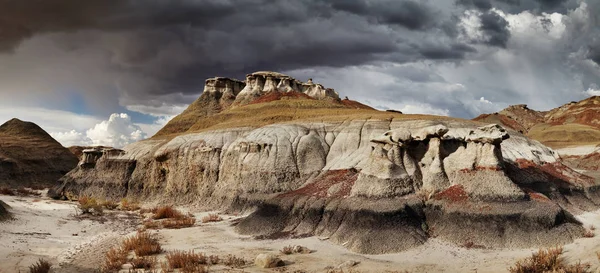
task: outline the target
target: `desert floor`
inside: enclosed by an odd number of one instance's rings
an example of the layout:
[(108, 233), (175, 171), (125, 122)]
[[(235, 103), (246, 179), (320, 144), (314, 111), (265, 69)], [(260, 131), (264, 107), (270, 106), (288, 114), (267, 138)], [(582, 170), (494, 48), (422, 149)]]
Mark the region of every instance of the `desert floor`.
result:
[[(354, 267), (345, 268), (343, 272), (445, 272), (508, 272), (508, 268), (518, 260), (528, 256), (538, 249), (469, 249), (435, 239), (430, 240), (422, 246), (402, 253), (381, 255), (362, 255), (350, 252), (341, 246), (329, 243), (325, 238), (312, 237), (299, 239), (259, 240), (236, 234), (232, 225), (241, 216), (221, 215), (224, 220), (220, 222), (202, 223), (198, 220), (195, 227), (180, 229), (150, 231), (157, 235), (165, 251), (178, 250), (193, 250), (197, 253), (224, 257), (230, 254), (249, 260), (248, 266), (240, 269), (233, 269), (222, 266), (211, 267), (211, 272), (276, 272), (271, 269), (259, 269), (251, 262), (260, 253), (276, 253), (287, 265), (276, 270), (280, 272), (325, 272), (349, 261), (358, 262)], [(137, 225), (141, 224), (141, 219), (137, 213), (108, 211), (100, 218), (81, 217), (77, 212), (75, 203), (53, 200), (43, 197), (28, 197), (0, 196), (0, 200), (10, 205), (15, 219), (0, 223), (0, 272), (28, 272), (28, 266), (43, 257), (53, 263), (53, 272), (95, 272), (102, 264), (105, 252), (128, 235), (135, 234)], [(600, 250), (600, 230), (596, 230), (599, 236), (579, 239), (563, 248), (565, 260), (571, 263), (577, 262), (590, 263), (595, 273), (600, 267), (596, 252)], [(600, 210), (576, 216), (588, 227), (600, 227)], [(309, 254), (281, 255), (278, 250), (290, 245), (302, 245), (314, 251)], [(207, 212), (194, 213), (196, 219), (201, 219)], [(164, 259), (164, 254), (160, 254), (159, 260)]]

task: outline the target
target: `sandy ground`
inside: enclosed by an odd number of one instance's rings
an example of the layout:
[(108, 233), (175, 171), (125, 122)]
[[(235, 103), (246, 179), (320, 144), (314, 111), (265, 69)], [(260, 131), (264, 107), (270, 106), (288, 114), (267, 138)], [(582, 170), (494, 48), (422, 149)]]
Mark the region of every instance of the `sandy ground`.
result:
[[(46, 198), (34, 197), (18, 197), (1, 195), (0, 199), (9, 205), (14, 219), (0, 223), (0, 273), (17, 272), (28, 272), (28, 267), (40, 258), (44, 258), (52, 263), (55, 268), (62, 267), (66, 270), (81, 251), (93, 245), (96, 249), (104, 242), (114, 241), (135, 230), (135, 226), (139, 221), (138, 215), (121, 212), (108, 212), (102, 218), (88, 219), (78, 216), (75, 204), (71, 202), (57, 201)], [(93, 253), (98, 257), (101, 253)]]
[[(325, 238), (312, 237), (299, 239), (265, 240), (258, 240), (235, 233), (233, 224), (241, 216), (223, 215), (224, 221), (212, 223), (197, 223), (194, 227), (175, 230), (164, 229), (151, 232), (157, 235), (163, 248), (167, 251), (178, 250), (192, 250), (210, 255), (226, 256), (230, 254), (243, 258), (250, 262), (260, 253), (272, 253), (280, 256), (287, 264), (280, 272), (327, 272), (327, 268), (334, 268), (347, 261), (354, 261), (359, 263), (343, 272), (443, 272), (508, 272), (508, 267), (514, 264), (516, 260), (526, 257), (538, 249), (467, 249), (436, 239), (432, 239), (422, 246), (397, 254), (376, 255), (362, 255), (351, 252), (340, 246), (329, 243)], [(48, 259), (54, 264), (54, 272), (94, 272), (100, 266), (105, 252), (128, 235), (135, 234), (135, 224), (140, 222), (133, 214), (121, 212), (108, 212), (102, 221), (78, 218), (74, 203), (29, 197), (18, 197), (0, 196), (0, 200), (4, 201), (10, 205), (16, 219), (0, 224), (0, 272), (27, 272), (27, 267), (41, 257)], [(567, 262), (582, 262), (591, 263), (593, 272), (600, 272), (600, 264), (595, 253), (600, 250), (600, 211), (590, 212), (577, 216), (587, 227), (599, 227), (598, 236), (591, 238), (582, 238), (564, 247), (564, 256)], [(274, 270), (260, 269), (250, 264), (242, 269), (234, 270), (220, 266), (211, 267), (211, 272), (275, 272)], [(309, 254), (282, 255), (278, 251), (289, 245), (301, 245), (315, 251)], [(198, 220), (208, 213), (193, 213)], [(164, 260), (164, 254), (160, 254), (157, 259)]]

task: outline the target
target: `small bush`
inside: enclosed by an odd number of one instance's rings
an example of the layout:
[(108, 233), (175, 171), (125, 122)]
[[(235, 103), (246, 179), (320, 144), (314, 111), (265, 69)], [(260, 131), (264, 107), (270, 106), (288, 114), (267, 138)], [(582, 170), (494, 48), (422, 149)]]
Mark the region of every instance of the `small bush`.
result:
[(195, 218), (191, 218), (185, 217), (187, 218), (175, 219), (168, 219), (163, 221), (162, 224), (163, 227), (169, 229), (177, 229), (191, 227), (195, 224), (196, 219)]
[(220, 258), (216, 255), (211, 255), (208, 257), (208, 261), (210, 265), (214, 265), (219, 264), (220, 260)]
[(142, 222), (145, 228), (150, 229), (160, 229), (161, 227), (161, 223), (158, 221), (147, 220)]
[(135, 236), (125, 239), (122, 244), (123, 249), (129, 251), (133, 250), (137, 257), (146, 256), (162, 253), (162, 249), (157, 239), (152, 236), (146, 232), (138, 232)]
[(13, 190), (8, 188), (0, 188), (0, 194), (5, 195), (14, 196), (15, 194)]
[(114, 247), (116, 248), (112, 248), (106, 253), (105, 258), (104, 264), (102, 268), (105, 271), (111, 271), (120, 270), (123, 264), (127, 263), (128, 250), (125, 249), (121, 247)]
[(206, 266), (195, 264), (188, 264), (190, 265), (186, 265), (180, 269), (180, 272), (183, 273), (204, 273), (208, 272), (208, 268)]
[(156, 257), (147, 257), (143, 256), (145, 257), (137, 257), (131, 260), (131, 265), (136, 269), (152, 269), (157, 262), (157, 261)]
[(157, 207), (152, 218), (156, 220), (159, 219), (180, 219), (185, 217), (181, 212), (171, 206), (165, 206), (161, 207)]
[(114, 210), (120, 205), (114, 201), (110, 200), (105, 200), (101, 202), (100, 201), (100, 205), (105, 208), (109, 210)]
[(176, 269), (181, 268), (191, 268), (191, 266), (202, 265), (206, 265), (208, 260), (206, 256), (201, 253), (198, 254), (193, 251), (184, 252), (186, 251), (174, 251), (167, 254), (166, 258), (170, 268)]
[(223, 220), (219, 215), (210, 213), (212, 214), (207, 215), (202, 218), (202, 223), (214, 222), (218, 222)]
[(30, 266), (29, 267), (29, 272), (32, 273), (47, 273), (49, 272), (52, 265), (47, 261), (43, 259), (40, 258), (36, 263)]
[(86, 213), (101, 215), (103, 212), (103, 207), (97, 202), (95, 198), (90, 197), (86, 196), (83, 196), (78, 199), (78, 207), (81, 211), (82, 214), (88, 214)]
[(554, 248), (550, 248), (546, 250), (541, 249), (536, 253), (532, 254), (532, 256), (523, 260), (517, 262), (514, 266), (509, 268), (510, 273), (534, 273), (557, 272), (563, 272), (584, 273), (589, 272), (590, 265), (578, 263), (574, 265), (570, 265), (564, 264), (562, 259), (560, 256), (563, 250), (561, 246)]
[(280, 251), (281, 253), (286, 255), (290, 255), (294, 253), (294, 247), (292, 246), (286, 246), (281, 250)]
[(222, 263), (227, 266), (235, 268), (240, 268), (246, 265), (246, 261), (242, 258), (238, 257), (235, 256), (230, 254), (226, 258), (222, 260)]
[(132, 202), (126, 199), (122, 199), (121, 201), (120, 208), (121, 210), (126, 211), (132, 211), (139, 210), (140, 208), (139, 204)]

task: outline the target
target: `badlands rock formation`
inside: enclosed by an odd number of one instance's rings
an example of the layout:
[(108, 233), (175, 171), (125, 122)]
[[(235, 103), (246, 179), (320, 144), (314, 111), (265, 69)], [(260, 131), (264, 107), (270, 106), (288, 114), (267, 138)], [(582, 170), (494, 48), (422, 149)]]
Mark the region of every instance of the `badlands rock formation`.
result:
[(0, 186), (22, 187), (35, 186), (53, 186), (58, 179), (74, 168), (77, 164), (77, 158), (69, 150), (65, 148), (42, 129), (34, 123), (26, 122), (17, 119), (13, 119), (0, 126)]
[(339, 96), (332, 88), (326, 88), (322, 85), (313, 83), (311, 78), (305, 84), (287, 75), (275, 72), (262, 71), (253, 73), (247, 75), (245, 82), (230, 78), (218, 77), (207, 79), (205, 85), (204, 90), (200, 98), (190, 105), (183, 113), (172, 120), (163, 128), (157, 134), (158, 136), (184, 132), (190, 129), (201, 118), (211, 116), (231, 107), (239, 106), (255, 102), (255, 100), (269, 96), (269, 99), (285, 97), (295, 97), (302, 96), (319, 100), (327, 100), (352, 107), (365, 108), (371, 108), (364, 105), (347, 100), (340, 100)]
[[(196, 114), (193, 104), (174, 124), (186, 121), (192, 125), (184, 129), (171, 126), (170, 131), (178, 134), (160, 135), (128, 146), (118, 153), (90, 153), (85, 162), (61, 179), (62, 185), (54, 190), (63, 196), (92, 195), (117, 199), (125, 197), (135, 199), (198, 204), (208, 208), (255, 211), (236, 226), (239, 232), (263, 238), (319, 235), (360, 253), (388, 253), (415, 247), (434, 237), (460, 244), (472, 244), (490, 247), (527, 247), (565, 243), (583, 235), (583, 228), (568, 212), (596, 208), (598, 182), (565, 166), (553, 150), (516, 132), (499, 126), (438, 116), (406, 115), (352, 106), (336, 100), (318, 100), (306, 95), (283, 96), (283, 92), (299, 85), (293, 81), (283, 83), (283, 76), (272, 73), (260, 79), (249, 77), (250, 82), (237, 95), (229, 107), (202, 118), (186, 120)], [(257, 85), (268, 91), (247, 104), (235, 105), (255, 95)]]

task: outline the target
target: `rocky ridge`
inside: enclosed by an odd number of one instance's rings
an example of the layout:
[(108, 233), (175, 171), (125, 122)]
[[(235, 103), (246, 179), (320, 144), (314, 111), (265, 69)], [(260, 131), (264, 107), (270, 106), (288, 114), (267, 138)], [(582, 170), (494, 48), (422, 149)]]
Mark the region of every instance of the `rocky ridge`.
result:
[(155, 135), (162, 136), (186, 132), (192, 128), (198, 119), (216, 114), (232, 107), (241, 106), (252, 103), (263, 102), (271, 100), (302, 98), (310, 98), (318, 100), (326, 100), (350, 108), (363, 108), (367, 109), (371, 107), (347, 99), (341, 100), (337, 92), (330, 88), (325, 88), (323, 85), (314, 83), (311, 79), (304, 83), (287, 75), (275, 72), (262, 71), (253, 73), (247, 75), (245, 81), (238, 80), (224, 77), (216, 77), (207, 79), (205, 85), (202, 95), (194, 102), (181, 114), (172, 120)]
[[(417, 246), (434, 237), (460, 244), (469, 243), (490, 247), (527, 247), (565, 243), (583, 235), (583, 229), (569, 212), (596, 208), (599, 201), (597, 193), (598, 181), (564, 165), (553, 150), (514, 131), (495, 125), (483, 126), (477, 122), (434, 116), (414, 115), (350, 108), (337, 101), (317, 100), (305, 94), (289, 99), (263, 99), (271, 94), (286, 94), (272, 91), (255, 98), (254, 102), (219, 110), (208, 118), (198, 119), (191, 128), (170, 137), (157, 137), (129, 145), (120, 152), (87, 157), (90, 161), (80, 165), (61, 179), (62, 185), (54, 191), (63, 196), (92, 195), (115, 199), (126, 198), (196, 204), (215, 209), (255, 211), (236, 226), (238, 232), (264, 238), (318, 235), (358, 252), (371, 254), (394, 252)], [(277, 88), (281, 84), (267, 84), (266, 77), (264, 85)], [(194, 112), (191, 105), (182, 115)]]
[(484, 114), (477, 117), (473, 120), (491, 123), (496, 123), (518, 131), (549, 146), (556, 148), (577, 145), (596, 144), (600, 142), (600, 105), (600, 97), (594, 96), (578, 102), (571, 102), (548, 111), (537, 111), (530, 109), (525, 105), (517, 105), (511, 106), (499, 112), (491, 114)]

